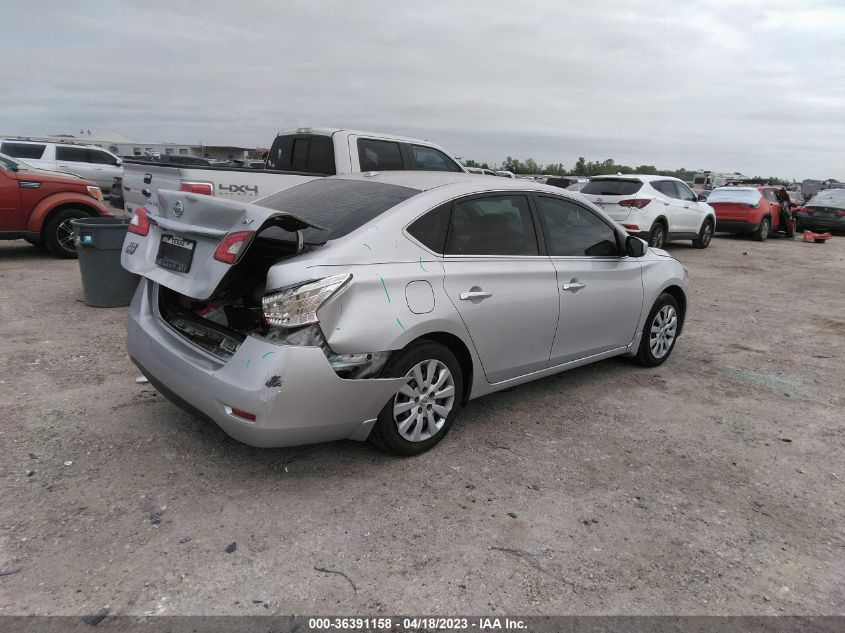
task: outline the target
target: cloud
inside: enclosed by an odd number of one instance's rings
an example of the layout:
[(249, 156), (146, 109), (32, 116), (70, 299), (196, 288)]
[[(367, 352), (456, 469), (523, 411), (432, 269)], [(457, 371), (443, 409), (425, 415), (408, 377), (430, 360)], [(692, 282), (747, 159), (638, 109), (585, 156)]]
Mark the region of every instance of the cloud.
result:
[(445, 146), (457, 155), (496, 163), (507, 155), (572, 165), (579, 156), (667, 168), (680, 166), (788, 177), (845, 176), (845, 158), (835, 143), (845, 135), (845, 71), (838, 60), (845, 58), (845, 7), (829, 2), (696, 2), (655, 1), (570, 3), (489, 2), (323, 2), (83, 3), (45, 2), (5, 6), (0, 32), (6, 55), (0, 71), (0, 119), (3, 133), (31, 134), (117, 130), (137, 140), (267, 145), (278, 130), (303, 125), (350, 127), (422, 136)]

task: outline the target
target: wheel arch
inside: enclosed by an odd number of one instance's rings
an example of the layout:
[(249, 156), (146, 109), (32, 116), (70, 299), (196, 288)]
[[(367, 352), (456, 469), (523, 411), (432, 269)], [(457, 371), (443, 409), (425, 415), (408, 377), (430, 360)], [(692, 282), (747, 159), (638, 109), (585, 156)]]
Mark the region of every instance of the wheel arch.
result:
[(672, 284), (664, 288), (661, 292), (668, 294), (674, 298), (678, 304), (680, 312), (679, 320), (678, 337), (681, 333), (684, 325), (687, 308), (687, 297), (685, 292), (680, 286)]
[(462, 339), (455, 335), (447, 332), (440, 331), (427, 333), (419, 336), (408, 343), (403, 350), (424, 341), (432, 341), (441, 344), (454, 354), (460, 365), (464, 386), (464, 392), (462, 396), (462, 403), (466, 403), (470, 397), (474, 375), (473, 357), (469, 349)]
[(98, 204), (96, 200), (82, 194), (72, 193), (64, 193), (49, 196), (40, 201), (32, 211), (27, 221), (27, 231), (41, 234), (43, 229), (53, 216), (62, 210), (70, 208), (77, 208), (95, 217), (107, 214), (104, 206)]

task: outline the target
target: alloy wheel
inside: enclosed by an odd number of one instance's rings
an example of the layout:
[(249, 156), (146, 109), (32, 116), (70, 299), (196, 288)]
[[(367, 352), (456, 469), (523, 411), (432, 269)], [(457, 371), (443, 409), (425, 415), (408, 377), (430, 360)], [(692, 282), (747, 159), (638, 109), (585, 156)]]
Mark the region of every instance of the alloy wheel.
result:
[(713, 232), (712, 226), (711, 226), (710, 222), (707, 222), (704, 227), (704, 230), (701, 238), (701, 242), (704, 247), (708, 246), (712, 238)]
[(675, 309), (670, 305), (664, 305), (657, 313), (652, 322), (650, 332), (650, 339), (649, 343), (651, 352), (655, 359), (662, 359), (670, 350), (677, 333), (677, 314)]
[(63, 249), (69, 252), (75, 252), (76, 250), (74, 239), (73, 230), (71, 223), (72, 219), (67, 219), (59, 224), (56, 231), (56, 237), (59, 244)]
[(410, 369), (405, 377), (409, 380), (399, 391), (394, 398), (393, 417), (400, 435), (408, 441), (417, 442), (426, 440), (437, 434), (443, 427), (454, 405), (455, 397), (455, 388), (454, 379), (448, 367), (441, 361), (432, 359), (420, 362)]
[(665, 240), (665, 234), (662, 225), (658, 225), (654, 230), (652, 242), (654, 243), (651, 245), (656, 248), (662, 248), (664, 244)]

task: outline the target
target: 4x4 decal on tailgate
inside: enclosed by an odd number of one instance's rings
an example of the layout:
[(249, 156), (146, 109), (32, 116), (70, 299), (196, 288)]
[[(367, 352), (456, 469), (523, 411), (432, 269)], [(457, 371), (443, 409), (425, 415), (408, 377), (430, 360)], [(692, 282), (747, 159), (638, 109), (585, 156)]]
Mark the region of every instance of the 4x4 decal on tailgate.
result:
[(230, 184), (228, 185), (218, 184), (218, 192), (226, 192), (234, 194), (242, 194), (247, 195), (249, 194), (258, 195), (258, 188), (257, 186)]

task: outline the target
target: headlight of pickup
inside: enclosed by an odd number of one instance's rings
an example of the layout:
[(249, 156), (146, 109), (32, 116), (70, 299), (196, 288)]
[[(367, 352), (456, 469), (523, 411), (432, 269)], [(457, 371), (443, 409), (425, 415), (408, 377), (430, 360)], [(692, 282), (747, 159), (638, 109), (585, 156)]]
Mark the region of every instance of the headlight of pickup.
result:
[(103, 194), (101, 190), (98, 186), (87, 186), (87, 190), (89, 195), (99, 201), (103, 201)]
[(346, 287), (352, 278), (352, 274), (343, 274), (325, 278), (296, 287), (265, 294), (262, 299), (264, 317), (267, 323), (274, 326), (290, 328), (298, 327), (318, 322), (317, 311), (322, 304)]

